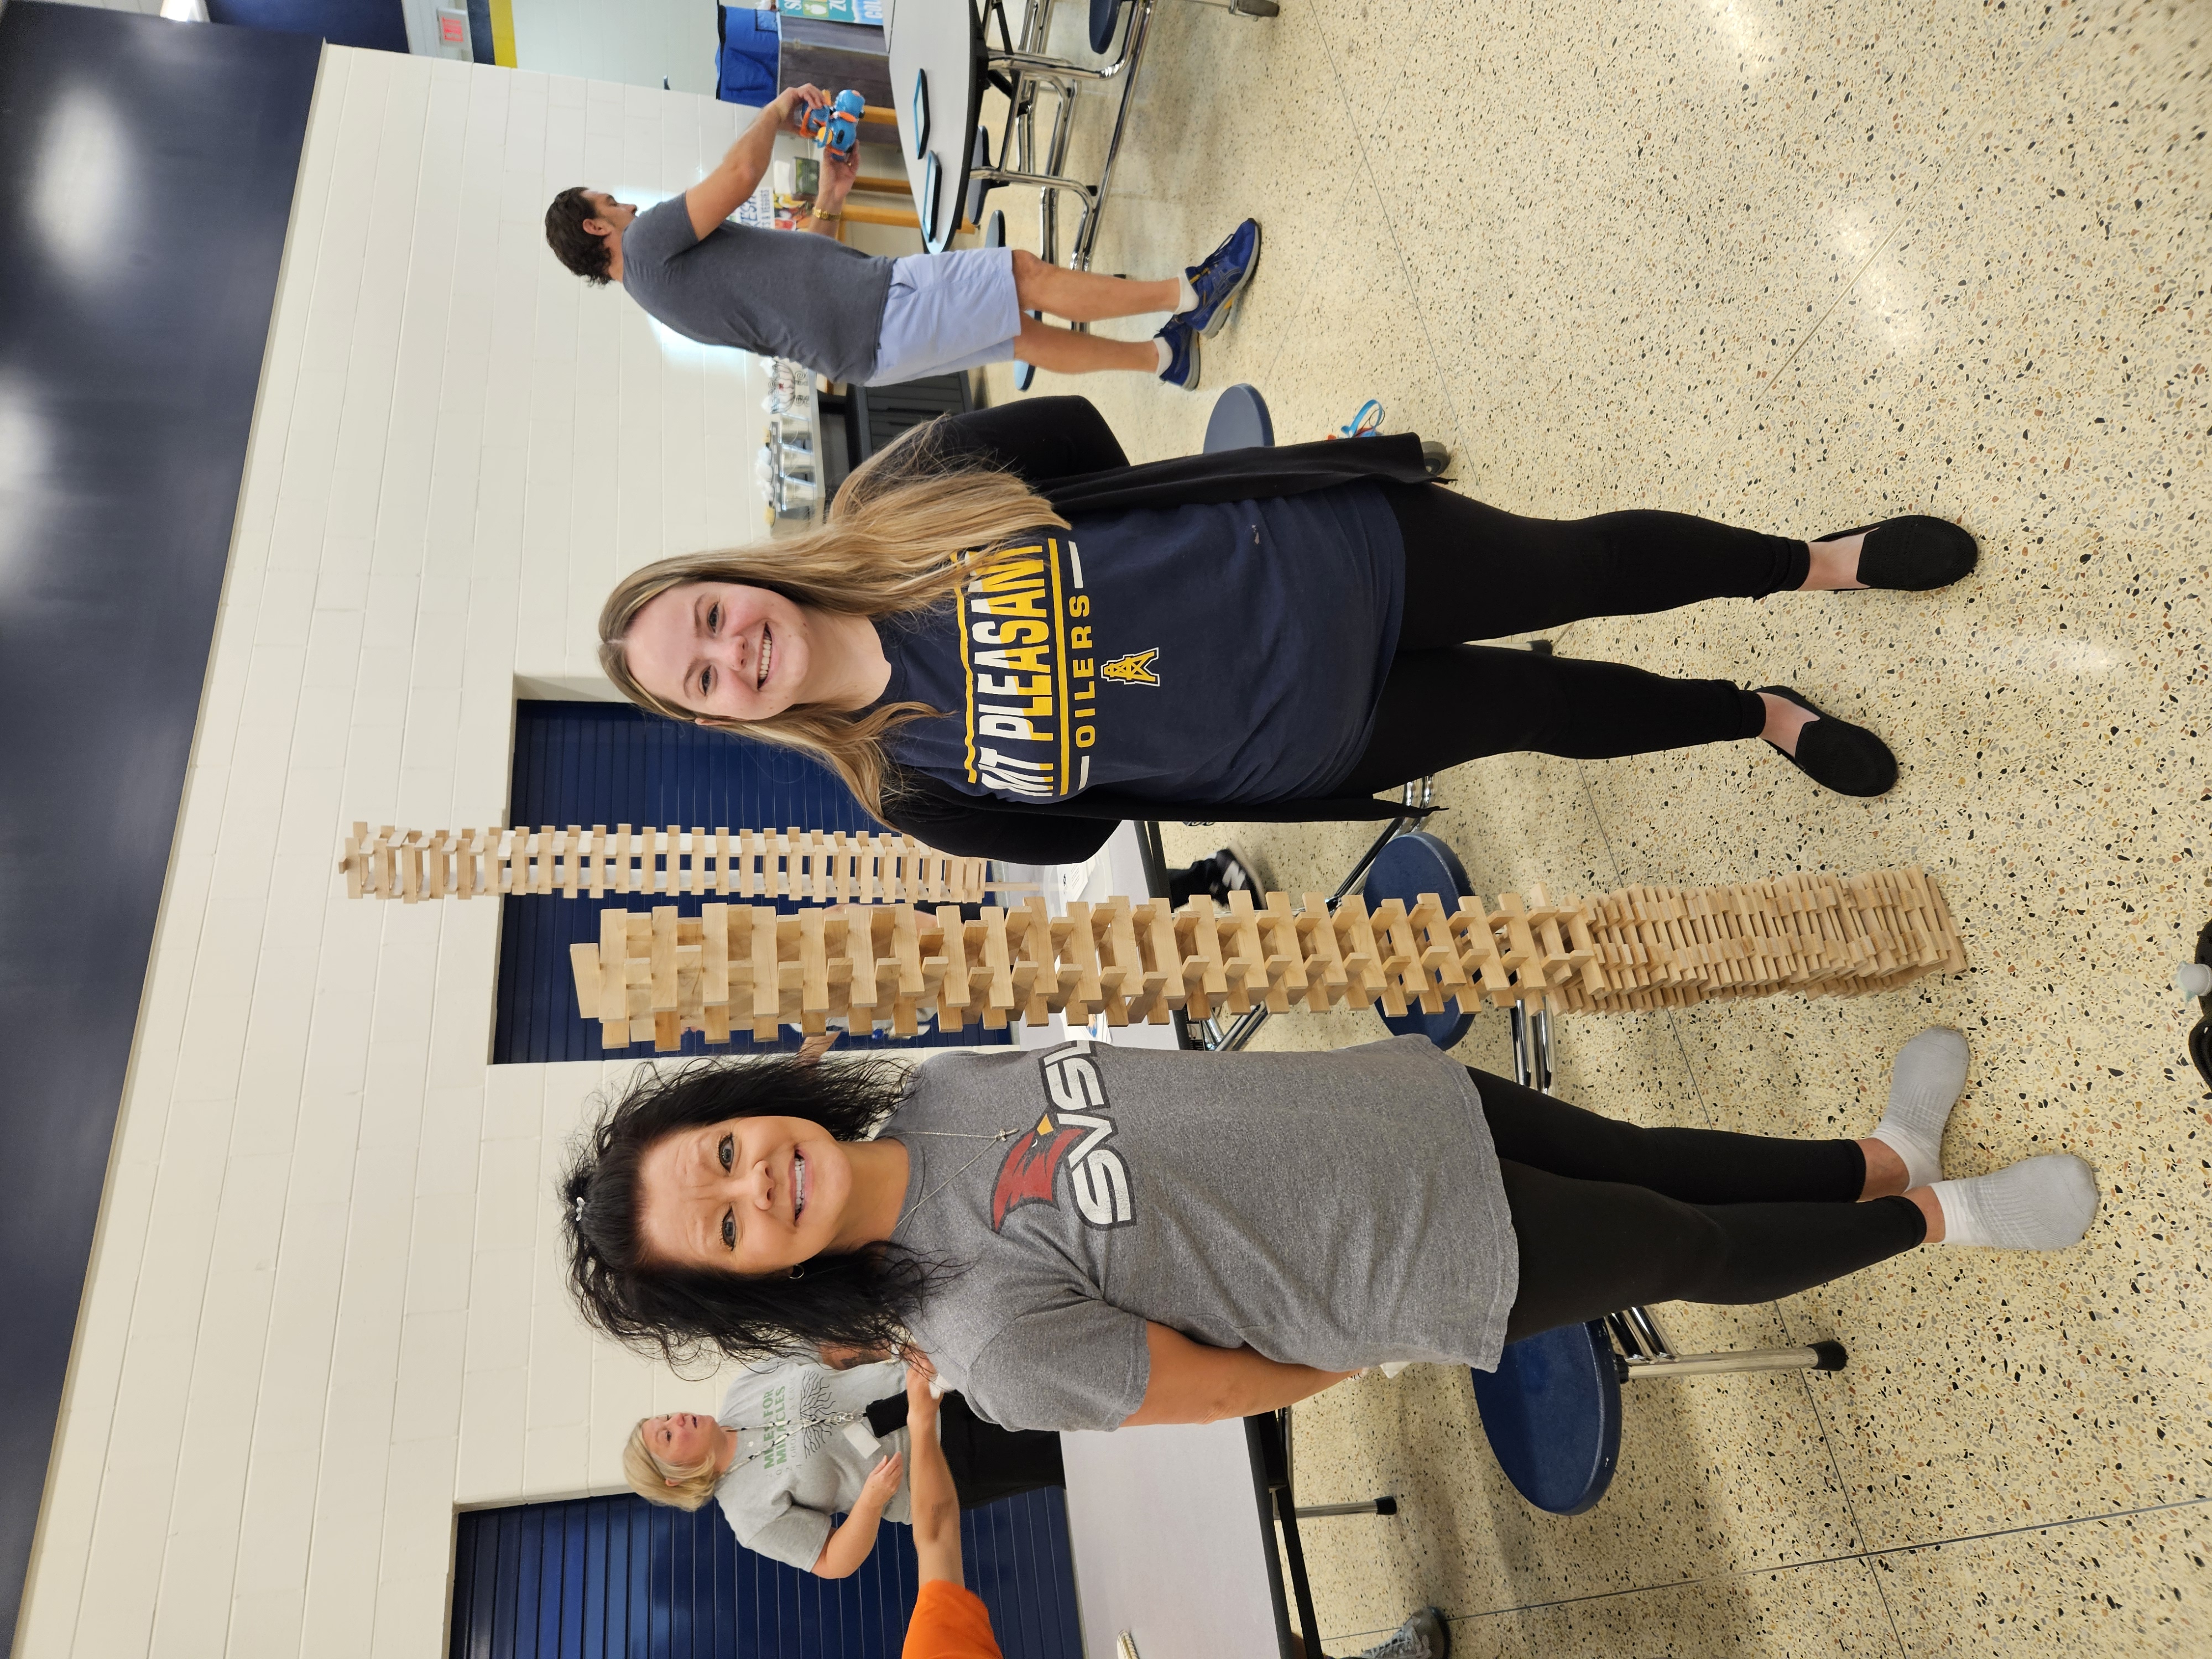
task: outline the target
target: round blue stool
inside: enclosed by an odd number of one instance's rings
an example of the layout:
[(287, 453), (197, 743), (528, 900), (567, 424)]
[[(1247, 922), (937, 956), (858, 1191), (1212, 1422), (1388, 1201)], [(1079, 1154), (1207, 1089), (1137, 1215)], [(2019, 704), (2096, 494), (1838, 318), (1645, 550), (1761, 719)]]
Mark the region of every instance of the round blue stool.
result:
[[(1370, 910), (1382, 900), (1398, 899), (1410, 910), (1423, 893), (1436, 894), (1449, 906), (1455, 897), (1473, 891), (1463, 867), (1452, 849), (1438, 837), (1416, 831), (1398, 836), (1386, 843), (1370, 867), (1362, 894)], [(1413, 1007), (1402, 1016), (1381, 1015), (1383, 1024), (1394, 1035), (1425, 1036), (1441, 1049), (1450, 1050), (1468, 1034), (1474, 1017), (1449, 1006), (1443, 1013), (1429, 1014)], [(1213, 448), (1210, 428), (1207, 448)], [(1218, 407), (1214, 420), (1222, 418)]]
[(1201, 452), (1211, 454), (1235, 449), (1272, 447), (1274, 441), (1270, 414), (1262, 396), (1251, 385), (1241, 383), (1227, 387), (1218, 397), (1208, 421)]
[(1496, 1372), (1469, 1370), (1485, 1432), (1500, 1467), (1521, 1494), (1534, 1507), (1559, 1515), (1577, 1515), (1595, 1505), (1608, 1486), (1617, 1462), (1622, 1425), (1620, 1385), (1615, 1355), (1602, 1320), (1553, 1329), (1505, 1346)]

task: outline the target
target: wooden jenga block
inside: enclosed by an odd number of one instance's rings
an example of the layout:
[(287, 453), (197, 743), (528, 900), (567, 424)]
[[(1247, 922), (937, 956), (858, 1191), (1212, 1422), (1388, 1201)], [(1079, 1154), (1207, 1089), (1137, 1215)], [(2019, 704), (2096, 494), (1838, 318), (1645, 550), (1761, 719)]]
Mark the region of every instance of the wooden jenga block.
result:
[(1268, 1007), (1272, 1012), (1284, 1012), (1307, 1001), (1310, 987), (1305, 965), (1305, 942), (1286, 894), (1273, 892), (1267, 895), (1267, 908), (1259, 921), (1268, 977)]
[(1223, 951), (1224, 977), (1230, 988), (1232, 1011), (1240, 1013), (1250, 1011), (1255, 998), (1263, 1005), (1267, 1002), (1267, 951), (1260, 936), (1256, 914), (1249, 890), (1236, 890), (1228, 894), (1229, 912), (1224, 923), (1217, 925), (1216, 934)]
[(1407, 1012), (1405, 975), (1418, 957), (1409, 929), (1406, 927), (1406, 911), (1401, 901), (1391, 898), (1382, 900), (1368, 918), (1380, 953), (1381, 985), (1376, 996), (1386, 1016), (1401, 1017)]
[(940, 1023), (955, 1030), (963, 1030), (970, 1012), (972, 977), (966, 936), (967, 924), (963, 922), (956, 906), (945, 905), (937, 910), (943, 969), (939, 981), (939, 1002)]
[[(1637, 886), (1593, 897), (1554, 900), (1540, 884), (1487, 906), (1478, 896), (1423, 895), (1413, 905), (1346, 898), (1333, 914), (1317, 893), (1296, 912), (1286, 895), (1232, 894), (1225, 911), (1199, 897), (1173, 913), (1163, 901), (1075, 903), (1054, 918), (1039, 896), (966, 922), (951, 903), (928, 915), (908, 902), (817, 905), (780, 917), (771, 904), (705, 903), (698, 918), (680, 917), (674, 904), (602, 914), (599, 946), (571, 950), (580, 1012), (599, 1020), (606, 1048), (649, 1038), (665, 1053), (694, 1029), (720, 1044), (737, 1028), (766, 1041), (787, 1024), (814, 1035), (833, 1020), (912, 1036), (927, 1018), (962, 1030), (974, 1017), (992, 1030), (1062, 1012), (1072, 1024), (1166, 1022), (1178, 1007), (1193, 1014), (1379, 1006), (1388, 1013), (1522, 1004), (1566, 1012), (1641, 1012), (1792, 989), (1810, 996), (1869, 994), (1965, 962), (1938, 886), (1915, 869), (1842, 878), (1815, 872), (1707, 890)], [(348, 887), (457, 896), (474, 885), (476, 831), (370, 835), (360, 825), (348, 842)], [(917, 862), (862, 863), (894, 846), (783, 836), (777, 878), (801, 893), (915, 891), (938, 881)], [(665, 844), (650, 830), (603, 883), (668, 888), (671, 898), (744, 881), (743, 831), (735, 854), (673, 829)], [(518, 886), (583, 890), (601, 874), (601, 848), (631, 838), (573, 828), (509, 836)], [(498, 842), (483, 840), (488, 872)]]
[(821, 903), (980, 902), (991, 887), (988, 860), (951, 858), (902, 835), (792, 830), (775, 833), (702, 827), (546, 826), (424, 834), (356, 823), (345, 840), (341, 864), (349, 897), (398, 898), (404, 902), (478, 896), (643, 895), (750, 899), (783, 896)]
[(611, 1048), (626, 1047), (629, 1040), (627, 913), (610, 909), (601, 913), (600, 943), (598, 956), (600, 973), (597, 1013), (602, 1023), (602, 1046)]

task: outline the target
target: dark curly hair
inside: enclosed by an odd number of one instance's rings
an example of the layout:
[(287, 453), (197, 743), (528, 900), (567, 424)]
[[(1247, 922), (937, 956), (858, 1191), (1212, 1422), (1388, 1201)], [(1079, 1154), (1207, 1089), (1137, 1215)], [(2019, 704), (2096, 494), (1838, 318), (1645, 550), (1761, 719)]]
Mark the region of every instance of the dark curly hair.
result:
[(865, 1350), (895, 1345), (939, 1270), (903, 1247), (887, 1243), (810, 1260), (801, 1277), (757, 1276), (656, 1263), (646, 1253), (641, 1232), (640, 1162), (649, 1149), (670, 1133), (736, 1118), (781, 1115), (812, 1121), (841, 1142), (866, 1139), (893, 1111), (906, 1087), (904, 1068), (883, 1057), (827, 1064), (780, 1055), (731, 1062), (697, 1062), (663, 1072), (645, 1067), (582, 1136), (557, 1185), (572, 1294), (586, 1322), (635, 1351), (679, 1367), (718, 1358), (787, 1356), (817, 1350), (824, 1343)]
[(546, 211), (544, 224), (547, 244), (565, 268), (597, 287), (609, 283), (609, 254), (601, 239), (584, 230), (584, 221), (596, 216), (599, 211), (586, 198), (583, 185), (565, 189), (555, 198)]

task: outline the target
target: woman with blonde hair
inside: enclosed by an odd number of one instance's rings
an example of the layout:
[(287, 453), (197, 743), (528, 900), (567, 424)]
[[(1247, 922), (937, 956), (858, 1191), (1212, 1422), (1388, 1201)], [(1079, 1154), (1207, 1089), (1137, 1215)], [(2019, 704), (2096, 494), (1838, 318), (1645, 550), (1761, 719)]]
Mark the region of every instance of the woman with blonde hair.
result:
[(1036, 863), (1085, 859), (1123, 817), (1266, 820), (1390, 817), (1401, 809), (1375, 793), (1480, 757), (1521, 750), (1595, 758), (1762, 737), (1819, 784), (1850, 795), (1881, 794), (1897, 775), (1887, 745), (1784, 687), (1667, 678), (1626, 665), (1465, 642), (1733, 596), (1754, 600), (1794, 589), (1934, 588), (1965, 576), (1978, 556), (1970, 533), (1932, 517), (1896, 518), (1808, 543), (1656, 511), (1554, 522), (1504, 514), (1431, 483), (1414, 435), (1231, 452), (1132, 466), (1092, 406), (1069, 397), (946, 417), (907, 434), (848, 477), (823, 528), (801, 538), (657, 562), (622, 580), (601, 611), (600, 661), (615, 684), (645, 708), (804, 750), (830, 765), (877, 817), (946, 851)]
[[(848, 1577), (869, 1557), (884, 1520), (906, 1524), (910, 1517), (906, 1467), (909, 1446), (905, 1369), (900, 1363), (847, 1350), (839, 1366), (808, 1356), (758, 1365), (738, 1373), (715, 1416), (672, 1412), (640, 1420), (623, 1448), (623, 1474), (633, 1492), (653, 1503), (693, 1511), (714, 1500), (741, 1545), (756, 1553), (829, 1578)], [(956, 1395), (943, 1401), (944, 1437), (964, 1509), (1062, 1481), (1057, 1434), (1008, 1431), (977, 1419)]]

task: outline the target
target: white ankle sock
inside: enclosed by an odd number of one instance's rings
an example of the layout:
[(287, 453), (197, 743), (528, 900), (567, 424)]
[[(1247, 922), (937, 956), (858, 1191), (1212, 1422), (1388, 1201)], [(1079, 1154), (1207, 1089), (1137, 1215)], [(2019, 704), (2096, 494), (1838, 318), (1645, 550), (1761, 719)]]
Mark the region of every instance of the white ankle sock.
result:
[(1940, 1244), (2045, 1250), (2062, 1249), (2080, 1242), (2093, 1221), (2099, 1200), (2094, 1170), (2079, 1158), (2060, 1153), (2031, 1158), (1986, 1176), (1934, 1182), (1931, 1188), (1942, 1211), (1946, 1234)]
[(1169, 342), (1164, 336), (1156, 337), (1154, 343), (1158, 355), (1156, 374), (1164, 374), (1167, 373), (1172, 361), (1172, 351)]
[(1900, 1049), (1893, 1064), (1887, 1107), (1871, 1138), (1882, 1141), (1898, 1153), (1906, 1165), (1908, 1189), (1930, 1184), (1942, 1177), (1941, 1147), (1947, 1119), (1964, 1088), (1970, 1054), (1966, 1037), (1954, 1028), (1935, 1027), (1919, 1032)]
[(1178, 276), (1180, 292), (1174, 314), (1180, 315), (1196, 309), (1199, 304), (1199, 299), (1188, 275)]

